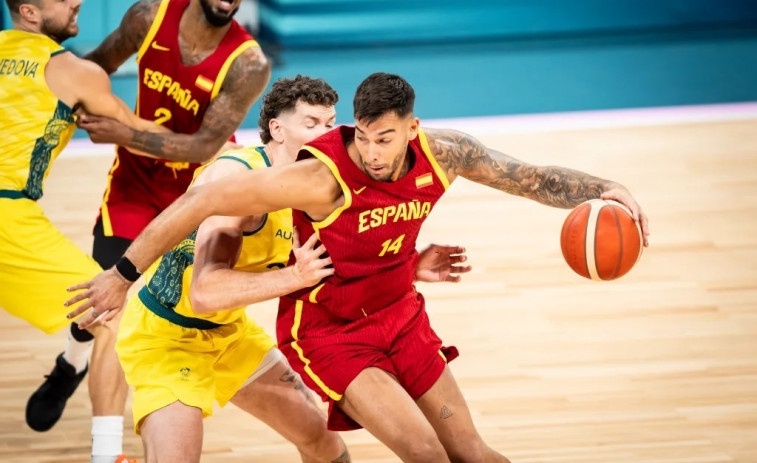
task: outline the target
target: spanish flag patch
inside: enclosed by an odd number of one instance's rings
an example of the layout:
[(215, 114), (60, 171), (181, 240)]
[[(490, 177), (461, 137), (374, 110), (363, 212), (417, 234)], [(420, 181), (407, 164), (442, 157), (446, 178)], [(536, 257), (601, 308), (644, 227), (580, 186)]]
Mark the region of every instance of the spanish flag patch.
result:
[(213, 88), (214, 84), (215, 83), (211, 80), (199, 74), (195, 82), (195, 85), (199, 88), (207, 92), (211, 92)]
[(433, 178), (431, 173), (426, 173), (426, 174), (416, 177), (415, 182), (416, 186), (418, 189), (423, 188), (429, 186), (433, 184)]

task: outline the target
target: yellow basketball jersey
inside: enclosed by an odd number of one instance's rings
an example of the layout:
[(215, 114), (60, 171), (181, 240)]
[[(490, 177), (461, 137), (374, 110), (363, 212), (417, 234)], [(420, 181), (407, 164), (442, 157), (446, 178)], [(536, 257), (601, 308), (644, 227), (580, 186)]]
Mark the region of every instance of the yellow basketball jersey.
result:
[[(195, 240), (197, 231), (195, 231), (156, 262), (145, 273), (146, 286), (139, 292), (140, 300), (153, 312), (174, 323), (191, 328), (209, 329), (234, 321), (244, 314), (244, 307), (208, 314), (198, 314), (193, 311), (190, 300), (189, 293), (193, 270)], [(256, 230), (244, 233), (241, 252), (234, 269), (247, 272), (260, 273), (273, 269), (286, 267), (289, 258), (293, 226), (291, 210), (286, 209), (267, 214), (262, 223)], [(270, 163), (262, 148), (246, 148), (226, 152), (217, 159), (232, 159), (242, 163), (250, 169), (258, 169), (269, 167)], [(197, 170), (195, 175), (199, 174), (204, 167)]]
[(0, 145), (0, 196), (40, 198), (43, 192), (43, 182), (49, 171), (52, 162), (69, 141), (76, 128), (71, 108), (61, 102), (48, 88), (45, 77), (45, 68), (52, 55), (65, 51), (63, 47), (45, 35), (15, 30), (0, 31)]

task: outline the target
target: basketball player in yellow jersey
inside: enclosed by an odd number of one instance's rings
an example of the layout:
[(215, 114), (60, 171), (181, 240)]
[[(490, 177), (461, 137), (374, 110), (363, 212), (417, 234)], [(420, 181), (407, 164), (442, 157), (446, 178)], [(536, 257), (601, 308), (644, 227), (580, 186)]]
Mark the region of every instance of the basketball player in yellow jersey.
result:
[[(270, 299), (313, 284), (334, 272), (326, 267), (330, 261), (318, 257), (325, 251), (311, 240), (300, 247), (293, 230), (291, 211), (287, 209), (255, 217), (211, 217), (181, 243), (155, 262), (144, 274), (146, 285), (129, 301), (119, 328), (117, 351), (129, 385), (134, 387), (133, 413), (136, 431), (142, 435), (147, 462), (199, 462), (202, 448), (202, 418), (211, 414), (214, 400), (223, 406), (229, 401), (262, 420), (295, 444), (305, 462), (348, 462), (349, 454), (336, 433), (327, 431), (324, 417), (297, 375), (293, 373), (272, 339), (245, 313), (245, 305)], [(192, 186), (204, 184), (242, 171), (259, 169), (293, 162), (300, 145), (328, 130), (334, 124), (337, 93), (324, 80), (299, 77), (277, 81), (264, 101), (261, 114), (266, 115), (275, 135), (264, 146), (228, 151), (213, 162), (198, 169)], [(286, 268), (291, 250), (303, 261), (299, 265)]]
[[(88, 112), (111, 117), (140, 130), (162, 131), (158, 126), (137, 118), (124, 103), (111, 94), (109, 80), (105, 72), (93, 63), (77, 58), (59, 44), (78, 32), (77, 17), (81, 0), (7, 0), (13, 21), (13, 30), (0, 31), (0, 186), (0, 307), (15, 316), (22, 318), (47, 333), (53, 333), (68, 325), (63, 304), (67, 296), (66, 288), (85, 277), (96, 275), (101, 269), (52, 225), (36, 202), (43, 194), (43, 184), (53, 161), (69, 141), (75, 129), (74, 108), (81, 107)], [(27, 407), (27, 423), (40, 432), (49, 429), (61, 415), (66, 401), (84, 376), (92, 342), (80, 343), (76, 338), (90, 334), (81, 330), (70, 334), (67, 349), (57, 359), (56, 366), (45, 383), (32, 397)], [(120, 421), (127, 389), (114, 350), (115, 332), (108, 324), (88, 329), (95, 337), (90, 392), (95, 420), (103, 416), (116, 416)], [(112, 446), (93, 427), (93, 455), (106, 457), (92, 461), (114, 462), (121, 451), (120, 437)], [(106, 453), (97, 453), (104, 446)]]

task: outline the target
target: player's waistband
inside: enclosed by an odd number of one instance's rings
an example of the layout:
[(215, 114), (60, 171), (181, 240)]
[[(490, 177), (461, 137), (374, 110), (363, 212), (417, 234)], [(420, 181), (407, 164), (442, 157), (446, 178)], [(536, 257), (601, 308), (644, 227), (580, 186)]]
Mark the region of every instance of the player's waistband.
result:
[(0, 189), (0, 198), (19, 199), (30, 199), (36, 201), (36, 199), (29, 196), (26, 192), (22, 191), (10, 190), (4, 190)]
[(170, 322), (183, 327), (204, 330), (214, 329), (222, 326), (222, 325), (203, 319), (185, 316), (178, 313), (174, 310), (160, 303), (150, 291), (144, 285), (137, 295), (141, 302), (152, 312), (156, 315), (169, 321)]

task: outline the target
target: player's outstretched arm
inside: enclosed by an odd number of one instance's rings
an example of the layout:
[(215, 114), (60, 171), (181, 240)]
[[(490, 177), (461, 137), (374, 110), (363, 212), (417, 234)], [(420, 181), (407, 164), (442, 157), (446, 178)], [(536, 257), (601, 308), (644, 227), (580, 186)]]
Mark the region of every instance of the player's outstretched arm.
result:
[[(175, 201), (148, 225), (126, 251), (125, 256), (139, 272), (143, 272), (150, 264), (198, 227), (203, 221), (212, 216), (253, 216), (288, 208), (303, 210), (316, 219), (325, 217), (344, 202), (339, 184), (326, 166), (317, 160), (311, 159), (284, 166), (240, 173), (191, 189)], [(101, 273), (92, 280), (82, 283), (71, 288), (79, 293), (66, 302), (67, 307), (80, 302), (79, 306), (69, 314), (69, 318), (77, 317), (90, 308), (94, 309), (95, 316), (91, 315), (79, 324), (84, 328), (93, 322), (96, 316), (106, 311), (111, 311), (104, 319), (110, 320), (122, 309), (129, 283), (124, 287), (124, 279), (114, 267)]]
[[(320, 258), (326, 251), (324, 245), (318, 245), (317, 235), (313, 234), (304, 244), (300, 245), (298, 234), (295, 229), (293, 239), (293, 251), (297, 260), (294, 265), (261, 273), (246, 272), (233, 269), (242, 241), (241, 231), (218, 227), (211, 223), (212, 230), (202, 230), (208, 222), (216, 218), (212, 217), (201, 225), (197, 236), (195, 262), (190, 291), (193, 310), (198, 313), (216, 312), (273, 299), (316, 284), (334, 273), (333, 267), (328, 268), (332, 262), (330, 257)], [(235, 246), (237, 255), (231, 255)]]
[(270, 63), (259, 48), (253, 47), (241, 54), (231, 65), (218, 94), (208, 107), (204, 115), (201, 127), (193, 134), (157, 134), (146, 131), (133, 130), (125, 137), (115, 137), (108, 141), (172, 161), (203, 162), (212, 158), (240, 125), (255, 100), (260, 97), (270, 78)]
[(95, 62), (109, 74), (115, 72), (129, 57), (138, 52), (148, 32), (160, 4), (160, 0), (141, 0), (133, 4), (126, 12), (119, 26), (96, 48), (88, 54), (84, 58)]
[(579, 171), (557, 166), (538, 166), (529, 164), (487, 147), (470, 135), (452, 130), (426, 129), (431, 150), (451, 182), (459, 175), (478, 183), (512, 194), (525, 197), (553, 207), (572, 208), (590, 199), (600, 198), (617, 200), (629, 208), (635, 220), (640, 223), (645, 239), (646, 246), (649, 233), (647, 218), (640, 206), (627, 189), (618, 183), (595, 177)]
[[(293, 251), (297, 258), (297, 265), (260, 273), (243, 272), (233, 269), (240, 255), (245, 224), (251, 222), (252, 217), (211, 216), (200, 225), (195, 241), (194, 267), (190, 289), (190, 297), (194, 311), (198, 313), (216, 312), (272, 299), (315, 284), (333, 273), (333, 268), (325, 268), (332, 263), (330, 258), (320, 258), (325, 252), (323, 245), (316, 247), (317, 239), (314, 235), (301, 247), (295, 230), (293, 241)], [(244, 165), (234, 160), (221, 158), (217, 160), (203, 170), (195, 181), (194, 187), (225, 178), (236, 173), (248, 171)]]
[(127, 126), (156, 133), (171, 132), (167, 129), (154, 123), (137, 117), (126, 104), (112, 93), (110, 79), (101, 67), (90, 61), (79, 58), (67, 51), (51, 58), (45, 70), (46, 80), (51, 91), (62, 101), (71, 107), (81, 107), (88, 113), (117, 120)]

